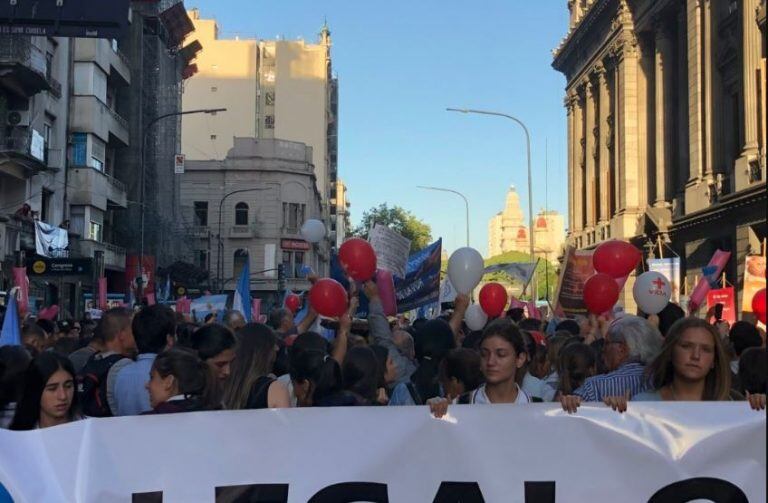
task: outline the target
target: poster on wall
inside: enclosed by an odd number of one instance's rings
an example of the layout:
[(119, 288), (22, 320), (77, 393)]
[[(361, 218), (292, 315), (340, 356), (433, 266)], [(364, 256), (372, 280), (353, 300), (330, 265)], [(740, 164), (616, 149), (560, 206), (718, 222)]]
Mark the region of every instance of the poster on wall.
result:
[(751, 256), (747, 256), (745, 260), (745, 264), (742, 301), (742, 312), (752, 313), (752, 300), (756, 292), (766, 287), (766, 257), (761, 255), (755, 255)]

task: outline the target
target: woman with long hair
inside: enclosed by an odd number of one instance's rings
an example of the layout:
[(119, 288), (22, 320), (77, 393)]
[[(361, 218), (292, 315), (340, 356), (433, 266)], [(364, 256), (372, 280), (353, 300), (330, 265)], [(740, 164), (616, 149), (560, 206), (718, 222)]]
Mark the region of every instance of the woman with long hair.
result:
[[(734, 397), (731, 392), (731, 378), (730, 359), (716, 327), (702, 319), (689, 317), (678, 320), (670, 327), (659, 355), (646, 369), (653, 390), (635, 395), (632, 401), (722, 401), (741, 397)], [(765, 394), (755, 394), (748, 397), (751, 407), (757, 410), (765, 408)], [(615, 409), (622, 411), (627, 407), (621, 401)]]
[(216, 324), (209, 324), (193, 332), (188, 342), (189, 347), (195, 350), (200, 358), (207, 363), (218, 380), (222, 382), (226, 380), (231, 374), (231, 365), (235, 358), (235, 349), (236, 341), (234, 336), (228, 328), (222, 325)]
[[(525, 345), (520, 331), (514, 323), (507, 319), (499, 319), (489, 324), (484, 330), (480, 345), (481, 367), (485, 382), (476, 389), (461, 395), (453, 402), (461, 404), (489, 404), (510, 403), (517, 404), (528, 403), (532, 400), (521, 388), (518, 383), (518, 373), (526, 363), (527, 357)], [(428, 401), (432, 413), (437, 417), (441, 417), (447, 412), (448, 400), (444, 398), (433, 398)]]
[(557, 373), (559, 377), (558, 393), (565, 395), (570, 395), (583, 384), (586, 379), (596, 374), (597, 368), (597, 358), (594, 349), (589, 345), (580, 342), (576, 342), (565, 345), (560, 352), (557, 364)]
[(378, 392), (381, 377), (382, 381), (384, 376), (380, 376), (380, 366), (375, 353), (370, 347), (363, 346), (361, 347), (354, 347), (347, 351), (342, 367), (343, 384), (344, 390), (354, 395), (360, 405), (370, 405), (377, 404)]
[(173, 348), (158, 355), (154, 361), (146, 387), (149, 393), (150, 403), (153, 409), (143, 414), (162, 414), (217, 409), (218, 404), (213, 392), (216, 378), (213, 374), (207, 363), (200, 359), (193, 350), (185, 348)]
[(24, 382), (21, 397), (18, 403), (15, 415), (8, 429), (15, 430), (29, 430), (59, 425), (81, 419), (75, 388), (75, 374), (72, 364), (68, 358), (53, 352), (43, 352), (32, 360), (24, 375)]
[(249, 323), (237, 332), (238, 346), (237, 353), (232, 365), (231, 374), (225, 385), (223, 397), (225, 408), (230, 409), (246, 409), (283, 408), (290, 407), (290, 400), (287, 387), (272, 376), (272, 372), (278, 349), (277, 337), (274, 331), (266, 325), (258, 323)]

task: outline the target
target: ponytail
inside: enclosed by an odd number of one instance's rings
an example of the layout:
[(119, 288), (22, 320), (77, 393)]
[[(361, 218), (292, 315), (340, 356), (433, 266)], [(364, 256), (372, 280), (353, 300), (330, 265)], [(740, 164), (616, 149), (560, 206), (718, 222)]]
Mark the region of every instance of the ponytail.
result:
[(201, 360), (194, 350), (183, 348), (173, 348), (158, 355), (153, 365), (153, 370), (157, 371), (160, 376), (165, 377), (172, 375), (176, 380), (179, 394), (183, 394), (187, 398), (196, 402), (196, 408), (203, 410), (217, 408), (216, 398), (218, 394), (217, 390), (216, 381), (207, 363)]
[(294, 382), (310, 381), (313, 385), (312, 402), (314, 404), (329, 396), (342, 391), (342, 376), (341, 369), (337, 361), (322, 351), (311, 349), (310, 350), (291, 352), (289, 373)]

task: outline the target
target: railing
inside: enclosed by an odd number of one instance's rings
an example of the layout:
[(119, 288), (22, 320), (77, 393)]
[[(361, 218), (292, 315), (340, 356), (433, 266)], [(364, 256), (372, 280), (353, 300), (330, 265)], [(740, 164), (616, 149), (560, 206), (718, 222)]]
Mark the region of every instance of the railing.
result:
[(5, 35), (0, 38), (0, 62), (5, 63), (18, 63), (31, 69), (36, 73), (45, 78), (47, 65), (45, 55), (43, 51), (32, 44), (30, 37), (14, 35)]
[(115, 120), (119, 124), (127, 130), (129, 127), (128, 121), (121, 116), (115, 111), (111, 108), (97, 100), (102, 107), (104, 107)]
[(126, 55), (118, 48), (117, 49), (113, 48), (113, 50), (120, 60), (129, 68), (130, 68), (130, 61)]
[(45, 150), (43, 150), (43, 159), (38, 159), (32, 155), (32, 135), (30, 129), (13, 128), (10, 134), (6, 136), (0, 137), (0, 152), (8, 152), (25, 155), (37, 159), (41, 164), (45, 164)]
[(103, 173), (107, 180), (110, 185), (115, 189), (124, 192), (126, 192), (126, 187), (124, 183), (118, 180), (112, 176), (105, 173)]

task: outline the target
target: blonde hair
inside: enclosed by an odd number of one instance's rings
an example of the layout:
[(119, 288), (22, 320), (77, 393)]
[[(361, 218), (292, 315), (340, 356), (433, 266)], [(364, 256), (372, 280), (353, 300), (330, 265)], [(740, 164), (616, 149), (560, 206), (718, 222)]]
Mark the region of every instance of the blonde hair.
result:
[(674, 377), (673, 352), (675, 347), (680, 341), (684, 333), (689, 329), (700, 328), (705, 330), (711, 335), (714, 342), (715, 350), (714, 366), (705, 377), (705, 386), (702, 399), (706, 401), (719, 401), (728, 399), (731, 385), (731, 374), (730, 365), (725, 346), (721, 340), (719, 334), (714, 326), (699, 318), (688, 317), (680, 319), (671, 326), (662, 346), (660, 353), (646, 369), (653, 386), (657, 390), (671, 383)]

